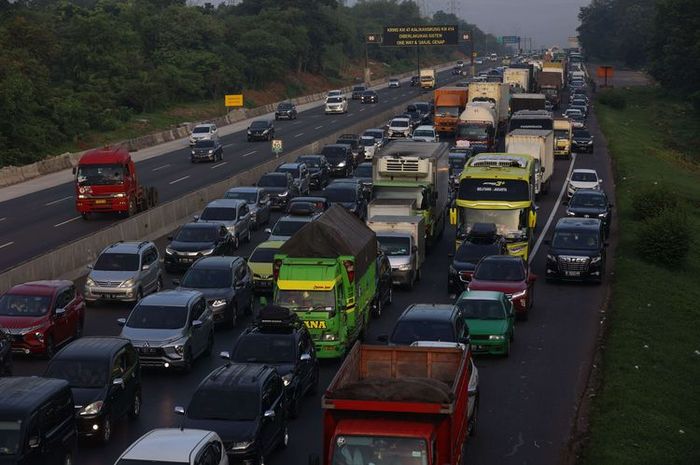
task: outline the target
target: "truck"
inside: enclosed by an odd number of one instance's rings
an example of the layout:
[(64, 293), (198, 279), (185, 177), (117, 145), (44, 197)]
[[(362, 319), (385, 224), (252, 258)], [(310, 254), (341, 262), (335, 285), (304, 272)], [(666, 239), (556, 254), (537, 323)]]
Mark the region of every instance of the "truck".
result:
[(434, 97), (435, 112), (434, 117), (434, 125), (437, 132), (445, 134), (454, 135), (460, 115), (463, 112), (468, 100), (468, 88), (462, 87), (447, 86), (434, 90)]
[(487, 152), (495, 150), (496, 145), (497, 121), (496, 115), (493, 108), (493, 104), (486, 102), (475, 102), (467, 105), (460, 116), (455, 135), (456, 142), (464, 141), (468, 142), (474, 153)]
[(571, 121), (565, 118), (559, 117), (553, 119), (554, 139), (554, 156), (564, 157), (570, 160), (571, 156), (572, 141), (573, 129)]
[(495, 116), (497, 121), (497, 135), (504, 134), (509, 116), (509, 109), (510, 89), (509, 85), (501, 82), (473, 82), (468, 85), (469, 93), (469, 103), (476, 102), (489, 102), (493, 103)]
[(546, 98), (544, 94), (530, 93), (518, 93), (511, 95), (510, 108), (511, 114), (523, 110), (544, 110), (545, 106)]
[(436, 73), (434, 69), (421, 69), (419, 73), (420, 79), (420, 87), (423, 89), (431, 89), (435, 87), (436, 83)]
[(376, 233), (380, 248), (387, 256), (390, 262), (392, 270), (392, 282), (396, 285), (403, 285), (411, 289), (416, 281), (420, 279), (422, 267), (425, 260), (425, 222), (422, 216), (379, 215), (371, 217), (366, 224)]
[(565, 69), (566, 69), (564, 63), (559, 61), (551, 61), (543, 63), (543, 67), (542, 72), (552, 72), (556, 74), (560, 77), (560, 83), (563, 88), (565, 85), (565, 78), (566, 80)]
[(517, 129), (508, 134), (505, 141), (506, 153), (519, 154), (526, 154), (532, 156), (535, 161), (535, 192), (536, 196), (548, 193), (550, 187), (554, 169), (554, 134), (552, 130)]
[(561, 95), (562, 85), (560, 73), (554, 71), (550, 71), (545, 68), (537, 74), (537, 81), (538, 91), (546, 96), (547, 100), (551, 102), (554, 108), (558, 108), (561, 100)]
[(526, 68), (517, 68), (509, 67), (504, 70), (503, 78), (503, 82), (508, 84), (513, 90), (517, 89), (518, 92), (528, 92), (530, 88), (530, 71)]
[(533, 92), (535, 85), (535, 69), (536, 67), (534, 63), (528, 62), (521, 63), (517, 63), (509, 65), (509, 69), (523, 69), (527, 70), (528, 74), (527, 83), (528, 81), (528, 87), (523, 89), (524, 92)]
[(309, 222), (280, 247), (273, 260), (273, 302), (294, 311), (309, 329), (318, 358), (339, 358), (344, 356), (358, 339), (364, 336), (374, 302), (377, 297), (377, 241), (375, 233), (361, 220), (338, 205), (333, 205), (314, 221)]
[(466, 441), (473, 428), (470, 424), (469, 412), (470, 396), (470, 376), (475, 369), (471, 361), (471, 352), (457, 347), (425, 346), (381, 346), (356, 344), (339, 369), (322, 397), (323, 423), (323, 461), (310, 457), (309, 464), (338, 465), (347, 463), (421, 465), (457, 465), (463, 463)]
[[(425, 221), (426, 241), (428, 248), (436, 243), (444, 230), (446, 219), (446, 209), (449, 202), (449, 145), (445, 143), (421, 142), (394, 140), (384, 147), (379, 155), (372, 159), (372, 172), (374, 195), (371, 215), (377, 214), (380, 208), (402, 215), (422, 215)], [(396, 203), (408, 201), (412, 207), (409, 212), (396, 210)]]
[(89, 218), (92, 213), (118, 213), (128, 217), (137, 213), (153, 207), (158, 203), (158, 193), (155, 187), (142, 186), (138, 179), (135, 166), (128, 150), (122, 146), (107, 147), (91, 150), (83, 154), (74, 168), (75, 182), (76, 208), (84, 220)]

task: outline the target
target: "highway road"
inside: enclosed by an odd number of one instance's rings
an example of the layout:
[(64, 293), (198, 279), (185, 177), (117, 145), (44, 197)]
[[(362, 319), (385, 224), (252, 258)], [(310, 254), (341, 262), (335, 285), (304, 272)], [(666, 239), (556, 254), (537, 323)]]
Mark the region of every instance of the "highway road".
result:
[[(119, 216), (106, 214), (92, 217), (89, 221), (83, 220), (75, 209), (73, 183), (65, 183), (60, 185), (0, 203), (0, 272), (66, 243), (95, 232), (120, 220)], [(247, 142), (244, 130), (220, 137), (225, 150), (223, 162), (192, 164), (189, 160), (190, 151), (187, 141), (183, 138), (181, 148), (137, 163), (137, 173), (143, 185), (157, 186), (161, 202), (167, 202), (208, 185), (225, 179), (274, 158), (269, 142)], [(377, 104), (361, 104), (357, 101), (350, 101), (348, 114), (339, 115), (325, 115), (323, 105), (300, 113), (297, 120), (290, 121), (282, 120), (275, 123), (275, 137), (284, 140), (284, 152), (289, 152), (358, 122), (370, 115), (413, 100), (423, 91), (415, 87), (410, 87), (407, 81), (399, 88), (378, 90), (379, 100)], [(440, 85), (457, 80), (448, 70), (439, 75)]]
[[(528, 321), (517, 323), (515, 341), (509, 358), (479, 357), (476, 362), (480, 372), (481, 401), (477, 436), (471, 439), (467, 454), (467, 463), (555, 465), (559, 463), (568, 439), (578, 400), (584, 388), (597, 333), (606, 286), (571, 284), (549, 284), (540, 278), (535, 284), (536, 305)], [(126, 421), (115, 426), (111, 443), (106, 446), (82, 444), (77, 459), (77, 465), (110, 465), (132, 441), (151, 428), (178, 425), (178, 419), (172, 412), (175, 405), (186, 405), (201, 378), (224, 362), (213, 355), (197, 362), (190, 374), (144, 371), (143, 409), (139, 419), (130, 424)], [(454, 229), (450, 228), (426, 260), (423, 278), (412, 291), (396, 290), (393, 302), (380, 319), (371, 321), (367, 341), (374, 341), (378, 335), (387, 334), (406, 305), (419, 302), (450, 303), (455, 299), (446, 293), (447, 257), (454, 240)], [(597, 123), (593, 119), (588, 123), (597, 141), (595, 153), (577, 155), (573, 161), (557, 160), (555, 167), (555, 177), (550, 193), (539, 202), (538, 235), (543, 237), (552, 231), (543, 231), (547, 224), (553, 225), (564, 212), (558, 200), (567, 173), (572, 166), (599, 170), (607, 192), (612, 192), (610, 164)], [(321, 412), (319, 395), (305, 399), (300, 417), (290, 423), (290, 446), (267, 460), (274, 465), (306, 465), (308, 453), (319, 453), (321, 449)], [(120, 332), (115, 319), (128, 315), (129, 305), (97, 305), (88, 309), (85, 331), (87, 335), (115, 335)], [(214, 354), (229, 349), (242, 328), (250, 322), (246, 318), (236, 329), (217, 331)], [(15, 375), (39, 375), (47, 364), (42, 361), (21, 359), (15, 363)], [(542, 245), (534, 256), (532, 264), (535, 273), (543, 277), (546, 246)], [(338, 368), (338, 362), (322, 363), (321, 386), (327, 385)], [(249, 254), (255, 244), (265, 239), (265, 233), (257, 231), (251, 244), (246, 244), (239, 253), (244, 256)], [(168, 176), (157, 174), (167, 180), (177, 179), (177, 173), (167, 171)], [(166, 244), (163, 238), (156, 241), (162, 253)], [(164, 159), (147, 165), (151, 170)], [(193, 169), (207, 170), (212, 168), (204, 165)], [(174, 167), (183, 162), (173, 162)]]

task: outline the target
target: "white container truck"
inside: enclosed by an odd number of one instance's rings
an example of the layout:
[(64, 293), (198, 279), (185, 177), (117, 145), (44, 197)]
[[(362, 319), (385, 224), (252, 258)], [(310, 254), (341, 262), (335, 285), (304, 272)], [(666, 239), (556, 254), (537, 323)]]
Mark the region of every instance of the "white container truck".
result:
[(545, 194), (549, 191), (554, 169), (554, 134), (552, 130), (516, 129), (506, 136), (505, 144), (506, 152), (513, 154), (524, 154), (531, 155), (535, 160), (535, 170), (536, 174), (535, 191), (536, 195)]
[(500, 82), (474, 82), (469, 84), (469, 102), (492, 102), (494, 105), (494, 110), (498, 123), (498, 133), (501, 134), (505, 132), (509, 116), (510, 94), (510, 85)]
[(420, 279), (422, 266), (425, 260), (426, 248), (426, 234), (424, 217), (417, 215), (412, 216), (394, 215), (379, 215), (370, 218), (367, 222), (368, 227), (374, 231), (381, 248), (389, 259), (392, 270), (392, 283), (412, 287), (416, 280)]
[(503, 78), (503, 82), (507, 84), (513, 88), (518, 88), (520, 92), (528, 92), (530, 88), (530, 70), (525, 68), (508, 68), (504, 70)]

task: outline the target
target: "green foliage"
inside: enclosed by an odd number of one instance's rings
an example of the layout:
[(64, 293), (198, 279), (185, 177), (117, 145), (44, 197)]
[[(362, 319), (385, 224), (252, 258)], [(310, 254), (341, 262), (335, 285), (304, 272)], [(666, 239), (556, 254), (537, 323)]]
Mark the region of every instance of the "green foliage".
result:
[(687, 209), (677, 207), (675, 208), (665, 209), (659, 214), (644, 221), (639, 227), (636, 247), (638, 255), (650, 263), (672, 268), (683, 265), (690, 250), (691, 242), (691, 229)]
[(613, 89), (609, 89), (602, 92), (598, 95), (598, 102), (604, 105), (606, 105), (617, 110), (621, 110), (625, 108), (627, 103), (626, 97), (624, 93), (618, 91)]
[(658, 217), (662, 213), (667, 210), (672, 210), (678, 207), (680, 201), (678, 195), (670, 190), (665, 184), (660, 184), (656, 183), (636, 191), (632, 196), (632, 209), (633, 217), (638, 220), (646, 220)]

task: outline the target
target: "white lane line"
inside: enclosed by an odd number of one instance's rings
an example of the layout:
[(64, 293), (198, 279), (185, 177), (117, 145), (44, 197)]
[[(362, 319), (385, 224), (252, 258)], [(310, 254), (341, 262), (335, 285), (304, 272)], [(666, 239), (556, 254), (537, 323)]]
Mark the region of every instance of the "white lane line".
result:
[(15, 241), (10, 241), (12, 242), (8, 242), (4, 244), (0, 245), (0, 249), (10, 246), (15, 243), (13, 242)]
[(536, 254), (543, 241), (552, 222), (555, 217), (567, 188), (567, 184), (566, 180), (570, 178), (576, 158), (576, 154), (572, 152), (572, 157), (570, 165), (561, 190), (547, 221), (536, 242), (529, 257), (529, 262), (533, 261)]
[(295, 135), (293, 136), (296, 138), (302, 136), (304, 134), (303, 132)]
[(222, 146), (222, 148), (227, 148), (232, 146), (236, 144), (234, 143), (230, 143), (232, 144), (227, 144)]
[(350, 117), (354, 114), (353, 113), (350, 113), (346, 114), (346, 117)]
[(254, 151), (252, 151), (242, 155), (242, 157), (247, 157), (257, 152), (255, 149)]
[(177, 183), (186, 179), (190, 177), (189, 175), (182, 177), (177, 179), (170, 182), (168, 183), (171, 185)]
[(4, 221), (8, 218), (4, 217), (2, 218), (0, 218), (0, 222)]
[(406, 93), (402, 93), (401, 95), (402, 97), (408, 95)]
[(46, 203), (45, 206), (50, 206), (61, 202), (72, 198), (72, 196), (69, 196), (56, 200)]
[(66, 224), (77, 220), (81, 218), (81, 216), (78, 216), (65, 221), (64, 221), (54, 225), (54, 227), (59, 227)]
[(170, 164), (167, 164), (160, 166), (153, 169), (151, 170), (154, 171), (158, 171), (162, 169), (166, 168), (170, 166)]
[(314, 130), (317, 130), (323, 127), (323, 125), (322, 125), (315, 127)]
[(336, 123), (337, 120), (333, 119), (335, 120), (331, 120), (330, 124), (332, 124)]
[(361, 108), (357, 111), (361, 112), (365, 110), (365, 108)]
[(214, 169), (218, 167), (222, 166), (228, 163), (229, 162), (226, 161), (222, 162), (212, 166), (211, 167), (210, 169)]

